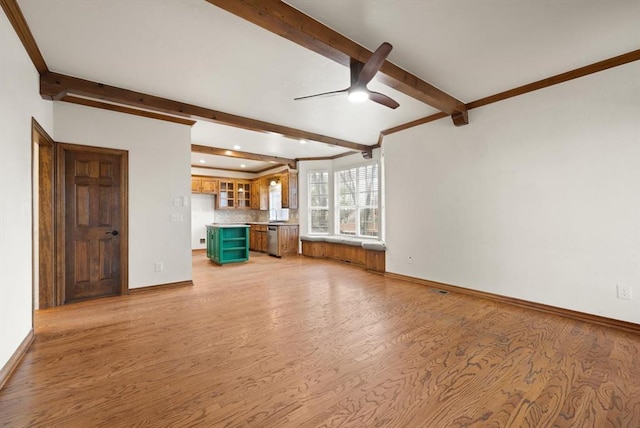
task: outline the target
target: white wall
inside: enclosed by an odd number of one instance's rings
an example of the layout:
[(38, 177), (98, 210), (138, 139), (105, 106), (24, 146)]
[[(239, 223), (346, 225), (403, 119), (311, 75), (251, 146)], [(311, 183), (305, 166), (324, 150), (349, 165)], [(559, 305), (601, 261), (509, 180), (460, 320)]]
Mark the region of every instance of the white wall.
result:
[[(54, 139), (59, 142), (127, 150), (129, 154), (129, 288), (136, 288), (188, 280), (192, 279), (191, 263), (190, 164), (190, 126), (59, 102), (54, 104)], [(187, 202), (186, 206), (174, 206), (175, 198), (184, 198)], [(155, 262), (163, 262), (164, 272), (155, 272)], [(181, 214), (183, 221), (171, 221), (171, 214)]]
[[(383, 146), (386, 167), (387, 271), (636, 323), (640, 323), (640, 81), (640, 63), (636, 62), (470, 111), (470, 125), (456, 129), (447, 118), (386, 137)], [(634, 301), (616, 299), (616, 284), (633, 287)], [(413, 257), (413, 264), (408, 264), (408, 256)]]
[(32, 327), (32, 246), (31, 157), (32, 149), (31, 138), (32, 118), (33, 116), (47, 132), (52, 132), (52, 104), (39, 97), (39, 81), (38, 74), (4, 13), (0, 13), (0, 368), (5, 365)]
[(206, 194), (192, 194), (191, 199), (191, 249), (206, 249), (206, 242), (201, 244), (199, 239), (206, 239), (206, 225), (213, 223), (215, 218), (215, 196)]

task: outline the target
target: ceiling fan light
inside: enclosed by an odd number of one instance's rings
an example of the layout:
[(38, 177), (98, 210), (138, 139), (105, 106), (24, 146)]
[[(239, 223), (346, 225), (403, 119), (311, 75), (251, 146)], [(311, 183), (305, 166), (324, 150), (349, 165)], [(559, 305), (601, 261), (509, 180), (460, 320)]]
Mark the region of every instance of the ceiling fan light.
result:
[(360, 103), (365, 101), (369, 99), (369, 95), (367, 91), (361, 89), (357, 89), (355, 90), (349, 91), (348, 95), (348, 99), (352, 102), (356, 103)]

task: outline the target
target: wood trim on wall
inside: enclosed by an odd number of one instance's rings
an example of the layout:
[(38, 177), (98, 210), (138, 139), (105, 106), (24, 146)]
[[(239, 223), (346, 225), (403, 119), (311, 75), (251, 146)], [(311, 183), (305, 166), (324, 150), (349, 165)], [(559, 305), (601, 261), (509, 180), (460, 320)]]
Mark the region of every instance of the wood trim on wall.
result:
[(385, 272), (385, 276), (392, 278), (428, 286), (432, 288), (455, 292), (471, 296), (490, 300), (517, 306), (581, 321), (597, 324), (637, 334), (640, 334), (640, 324), (633, 323), (581, 312), (529, 301), (500, 295), (437, 282), (389, 272)]
[(54, 219), (54, 182), (55, 154), (54, 141), (33, 117), (32, 119), (32, 142), (37, 145), (38, 155), (38, 165), (32, 165), (38, 168), (38, 183), (33, 182), (33, 186), (37, 185), (38, 199), (38, 240), (37, 244), (32, 240), (33, 250), (38, 252), (39, 265), (32, 268), (38, 271), (38, 308), (43, 309), (55, 306), (56, 302), (55, 295), (55, 242)]
[(467, 105), (469, 109), (473, 109), (541, 89), (599, 72), (635, 61), (640, 60), (640, 50), (636, 50), (624, 54), (601, 61), (544, 79), (505, 91), (468, 103)]
[(35, 338), (34, 330), (32, 328), (23, 340), (19, 346), (4, 366), (0, 370), (0, 391), (4, 386), (4, 385), (18, 365), (24, 355), (28, 350), (33, 342)]
[[(471, 102), (467, 104), (468, 110), (484, 106), (541, 89), (545, 88), (612, 68), (640, 60), (640, 50), (635, 50), (630, 52), (598, 62), (547, 78), (486, 97)], [(424, 118), (415, 120), (398, 126), (381, 131), (381, 135), (385, 136), (446, 117), (441, 112)]]
[(194, 285), (192, 280), (186, 280), (188, 281), (183, 281), (161, 284), (148, 286), (140, 287), (129, 289), (129, 294), (135, 294), (143, 292), (147, 292), (172, 288), (177, 288), (193, 286)]

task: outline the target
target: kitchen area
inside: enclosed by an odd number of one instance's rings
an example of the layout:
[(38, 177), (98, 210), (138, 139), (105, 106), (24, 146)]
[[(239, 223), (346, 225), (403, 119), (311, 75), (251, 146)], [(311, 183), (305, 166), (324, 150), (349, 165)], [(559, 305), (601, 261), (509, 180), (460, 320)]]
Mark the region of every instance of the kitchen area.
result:
[(226, 177), (192, 174), (192, 250), (206, 249), (208, 257), (218, 265), (249, 260), (250, 250), (278, 257), (297, 255), (299, 251), (298, 198), (298, 182), (296, 170), (286, 169), (251, 179), (245, 178), (236, 173), (236, 177)]

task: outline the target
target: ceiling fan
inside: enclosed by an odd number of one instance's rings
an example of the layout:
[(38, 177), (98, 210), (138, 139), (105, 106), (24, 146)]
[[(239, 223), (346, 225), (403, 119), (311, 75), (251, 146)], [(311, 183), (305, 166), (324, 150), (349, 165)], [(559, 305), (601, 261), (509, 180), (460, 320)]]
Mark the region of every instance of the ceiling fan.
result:
[(352, 58), (350, 63), (351, 85), (345, 89), (295, 98), (293, 100), (300, 100), (318, 97), (338, 95), (346, 92), (352, 102), (361, 102), (369, 99), (392, 109), (398, 108), (399, 103), (387, 96), (383, 94), (369, 90), (366, 85), (370, 82), (382, 66), (392, 49), (392, 45), (386, 42), (379, 46), (366, 63), (363, 63)]

